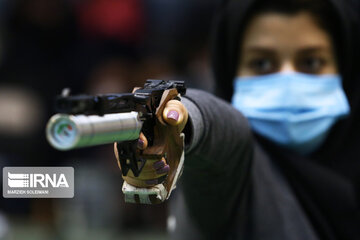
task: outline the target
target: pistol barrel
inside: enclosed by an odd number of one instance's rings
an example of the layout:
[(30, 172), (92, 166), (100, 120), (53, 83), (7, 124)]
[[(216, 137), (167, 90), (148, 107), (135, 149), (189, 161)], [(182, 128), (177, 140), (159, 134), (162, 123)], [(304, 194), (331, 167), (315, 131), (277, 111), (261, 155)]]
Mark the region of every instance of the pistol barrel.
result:
[(138, 112), (130, 112), (126, 113), (106, 114), (102, 116), (94, 115), (79, 115), (57, 114), (51, 117), (47, 125), (46, 132), (47, 139), (52, 146), (57, 149), (63, 151), (81, 147), (83, 147), (106, 144), (116, 142), (134, 140), (138, 138), (141, 131), (143, 122), (139, 119)]

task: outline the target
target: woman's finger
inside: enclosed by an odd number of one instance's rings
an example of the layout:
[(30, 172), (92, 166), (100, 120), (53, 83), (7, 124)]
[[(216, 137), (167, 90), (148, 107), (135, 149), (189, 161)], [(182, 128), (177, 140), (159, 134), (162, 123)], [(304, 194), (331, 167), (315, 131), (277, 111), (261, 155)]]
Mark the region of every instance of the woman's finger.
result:
[(138, 141), (138, 147), (140, 150), (144, 150), (148, 145), (148, 143), (147, 139), (143, 133), (141, 131)]
[(157, 161), (154, 163), (153, 164), (153, 168), (156, 170), (163, 168), (166, 164), (166, 162), (164, 158), (162, 158), (162, 160)]
[(186, 109), (182, 103), (180, 101), (176, 100), (170, 100), (170, 101), (166, 103), (163, 113), (163, 118), (165, 122), (173, 126), (179, 126), (179, 129), (182, 131), (185, 126), (188, 119), (188, 113)]

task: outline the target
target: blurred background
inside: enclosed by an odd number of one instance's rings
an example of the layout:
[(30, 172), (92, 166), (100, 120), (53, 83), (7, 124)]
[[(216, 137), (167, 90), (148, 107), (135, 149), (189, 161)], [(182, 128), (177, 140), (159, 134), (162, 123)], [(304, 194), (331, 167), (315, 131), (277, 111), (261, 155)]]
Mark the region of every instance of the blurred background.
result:
[(68, 199), (0, 199), (0, 239), (37, 239), (168, 239), (168, 233), (173, 227), (174, 223), (167, 215), (168, 203), (152, 206), (125, 204), (121, 190), (122, 180), (111, 146), (103, 146), (65, 152), (60, 152), (50, 148), (45, 138), (45, 126), (47, 121), (54, 112), (53, 105), (55, 96), (60, 94), (63, 88), (70, 87), (72, 94), (94, 94), (115, 92), (130, 92), (134, 86), (142, 86), (147, 78), (185, 80), (188, 87), (194, 87), (212, 91), (214, 86), (209, 65), (209, 37), (215, 13), (219, 7), (219, 0), (33, 0), (0, 0), (0, 166), (73, 166), (75, 170), (75, 198)]

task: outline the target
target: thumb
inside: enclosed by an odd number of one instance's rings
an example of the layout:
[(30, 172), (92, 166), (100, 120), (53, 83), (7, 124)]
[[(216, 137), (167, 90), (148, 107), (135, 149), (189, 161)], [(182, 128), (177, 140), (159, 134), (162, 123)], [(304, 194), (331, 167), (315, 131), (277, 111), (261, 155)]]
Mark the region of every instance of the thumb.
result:
[(185, 126), (188, 119), (188, 112), (184, 105), (179, 101), (177, 100), (170, 100), (170, 101), (166, 103), (163, 113), (163, 120), (170, 125), (174, 126), (178, 126), (181, 131), (182, 131)]

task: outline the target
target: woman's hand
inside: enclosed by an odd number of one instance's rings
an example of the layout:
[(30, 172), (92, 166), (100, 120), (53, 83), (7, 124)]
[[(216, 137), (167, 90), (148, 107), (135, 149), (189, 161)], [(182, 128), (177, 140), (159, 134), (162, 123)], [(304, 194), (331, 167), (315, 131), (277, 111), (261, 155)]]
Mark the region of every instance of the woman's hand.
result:
[[(164, 157), (160, 159), (156, 158), (155, 159), (147, 158), (145, 165), (142, 170), (139, 176), (137, 177), (134, 176), (131, 170), (128, 172), (127, 176), (123, 176), (123, 179), (130, 184), (137, 187), (150, 187), (163, 182), (170, 170), (170, 167), (167, 163)], [(179, 133), (183, 130), (187, 122), (188, 118), (188, 113), (185, 107), (180, 101), (176, 100), (169, 100), (166, 104), (162, 114), (162, 120), (167, 124), (169, 128), (174, 128), (175, 126)], [(144, 150), (148, 148), (148, 142), (143, 133), (141, 133), (138, 142), (138, 150)], [(119, 164), (119, 159), (116, 142), (114, 145), (114, 151)], [(170, 130), (168, 134), (171, 134)]]

